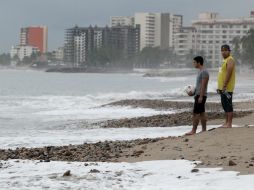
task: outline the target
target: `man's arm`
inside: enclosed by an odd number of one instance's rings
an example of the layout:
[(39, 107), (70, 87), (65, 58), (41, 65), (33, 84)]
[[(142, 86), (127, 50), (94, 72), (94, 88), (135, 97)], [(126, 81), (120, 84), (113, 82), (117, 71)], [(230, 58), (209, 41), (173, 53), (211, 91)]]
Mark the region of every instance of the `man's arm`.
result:
[(230, 59), (227, 63), (226, 76), (225, 80), (223, 84), (223, 90), (225, 90), (230, 79), (232, 74), (235, 63), (233, 59)]
[(201, 86), (200, 89), (201, 87), (200, 92), (200, 97), (203, 97), (205, 93), (205, 88), (207, 87), (209, 79), (209, 77), (206, 77), (202, 78), (201, 82)]

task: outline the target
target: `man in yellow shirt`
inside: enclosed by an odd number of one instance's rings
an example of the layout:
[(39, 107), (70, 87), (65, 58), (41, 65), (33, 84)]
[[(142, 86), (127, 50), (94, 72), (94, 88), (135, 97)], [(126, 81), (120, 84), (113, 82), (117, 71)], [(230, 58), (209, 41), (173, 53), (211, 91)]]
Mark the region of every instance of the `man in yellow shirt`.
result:
[(220, 94), (221, 98), (221, 103), (226, 115), (226, 119), (224, 124), (220, 127), (230, 128), (232, 127), (233, 113), (233, 109), (232, 98), (235, 85), (235, 62), (234, 58), (230, 55), (230, 46), (228, 45), (222, 45), (221, 48), (221, 53), (224, 59), (219, 71), (218, 76), (218, 87), (217, 92)]

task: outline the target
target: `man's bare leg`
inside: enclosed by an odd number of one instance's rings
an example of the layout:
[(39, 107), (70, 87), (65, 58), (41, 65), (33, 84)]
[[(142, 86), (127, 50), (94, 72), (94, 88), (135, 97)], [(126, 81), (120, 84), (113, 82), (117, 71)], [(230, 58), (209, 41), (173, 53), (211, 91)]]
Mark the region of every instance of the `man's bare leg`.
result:
[(191, 135), (195, 134), (199, 123), (199, 114), (195, 114), (194, 112), (193, 117), (193, 126), (191, 131), (185, 134), (186, 135)]
[(221, 128), (225, 128), (228, 124), (228, 113), (225, 113), (225, 122), (220, 126), (218, 127)]
[(200, 116), (202, 128), (202, 132), (206, 131), (207, 129), (206, 122), (207, 124), (207, 117), (205, 112), (204, 112), (200, 114), (201, 118)]
[(225, 128), (232, 128), (233, 112), (228, 112), (227, 114), (226, 112), (227, 121), (226, 125), (222, 126)]

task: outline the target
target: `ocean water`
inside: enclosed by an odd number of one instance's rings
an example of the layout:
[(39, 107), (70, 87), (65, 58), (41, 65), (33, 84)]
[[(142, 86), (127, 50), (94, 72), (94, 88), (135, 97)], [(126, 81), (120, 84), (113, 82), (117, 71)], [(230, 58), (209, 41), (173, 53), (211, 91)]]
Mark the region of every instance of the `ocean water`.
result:
[(134, 109), (126, 107), (105, 107), (101, 108), (100, 106), (114, 101), (125, 99), (138, 99), (150, 98), (154, 99), (161, 98), (171, 98), (178, 94), (181, 95), (180, 85), (186, 78), (178, 78), (172, 82), (173, 79), (161, 82), (157, 79), (144, 78), (140, 75), (136, 74), (83, 74), (50, 73), (35, 71), (6, 70), (0, 72), (0, 123), (1, 129), (10, 129), (15, 128), (15, 130), (24, 129), (42, 129), (80, 121), (80, 120), (90, 122), (117, 118), (141, 116), (159, 114), (163, 112), (150, 109)]
[[(127, 99), (150, 99), (177, 100), (192, 101), (192, 98), (187, 96), (183, 89), (190, 84), (195, 84), (196, 75), (184, 75), (165, 78), (159, 77), (150, 78), (142, 77), (142, 74), (98, 74), (76, 73), (48, 73), (40, 71), (26, 70), (0, 70), (0, 142), (12, 142), (9, 146), (30, 146), (31, 138), (43, 136), (48, 133), (56, 134), (55, 141), (62, 139), (67, 139), (59, 141), (65, 144), (69, 144), (68, 137), (74, 137), (78, 130), (81, 135), (87, 130), (98, 128), (90, 123), (112, 119), (128, 118), (161, 114), (170, 114), (176, 110), (158, 110), (142, 108), (136, 108), (117, 106), (111, 106), (101, 107), (101, 105), (120, 100)], [(254, 99), (254, 87), (251, 76), (244, 76), (238, 81), (234, 98), (237, 101), (248, 99)], [(215, 92), (216, 88), (216, 76), (211, 74), (208, 90), (210, 92)], [(214, 95), (208, 98), (208, 101), (219, 101), (218, 96)], [(23, 139), (23, 141), (13, 142), (14, 136), (17, 139)], [(69, 136), (65, 133), (69, 130)]]

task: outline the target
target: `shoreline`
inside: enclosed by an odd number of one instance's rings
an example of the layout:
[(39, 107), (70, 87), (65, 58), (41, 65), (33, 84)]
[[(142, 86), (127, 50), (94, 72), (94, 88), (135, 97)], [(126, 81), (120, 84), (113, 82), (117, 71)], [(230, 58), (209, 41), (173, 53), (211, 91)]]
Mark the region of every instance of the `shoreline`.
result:
[[(199, 167), (220, 167), (224, 170), (237, 171), (241, 174), (254, 174), (254, 152), (253, 148), (254, 140), (253, 136), (254, 132), (253, 122), (254, 112), (250, 108), (254, 105), (253, 101), (235, 103), (234, 106), (240, 111), (235, 111), (235, 117), (232, 123), (242, 127), (234, 127), (231, 129), (224, 129), (220, 128), (200, 133), (190, 136), (167, 137), (151, 139), (141, 139), (126, 141), (108, 141), (91, 144), (86, 143), (79, 145), (53, 146), (48, 146), (40, 148), (18, 148), (14, 150), (8, 149), (0, 149), (0, 160), (17, 159), (42, 160), (42, 162), (59, 161), (104, 162), (135, 162), (153, 160), (169, 160), (184, 159), (192, 161), (198, 161), (202, 162), (196, 165)], [(153, 126), (159, 126), (158, 124), (164, 122), (169, 125), (173, 122), (177, 121), (176, 126), (186, 124), (190, 125), (192, 113), (191, 112), (184, 112), (169, 116), (169, 115), (145, 117), (117, 120), (115, 121), (115, 126), (126, 127), (125, 124), (129, 123), (130, 127), (139, 126), (142, 122), (146, 127)], [(223, 120), (223, 113), (217, 113), (220, 108), (218, 103), (212, 103), (208, 105), (208, 125), (221, 124)], [(151, 100), (147, 101), (139, 100), (132, 100), (127, 104), (134, 106), (144, 106), (151, 105), (155, 109), (163, 105), (163, 101)], [(183, 109), (189, 106), (190, 102), (173, 102), (166, 104), (165, 102), (164, 110), (173, 105)], [(120, 124), (122, 121), (123, 125)]]

